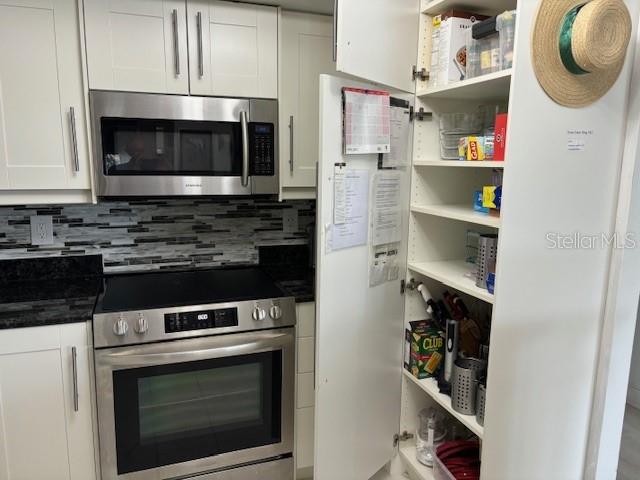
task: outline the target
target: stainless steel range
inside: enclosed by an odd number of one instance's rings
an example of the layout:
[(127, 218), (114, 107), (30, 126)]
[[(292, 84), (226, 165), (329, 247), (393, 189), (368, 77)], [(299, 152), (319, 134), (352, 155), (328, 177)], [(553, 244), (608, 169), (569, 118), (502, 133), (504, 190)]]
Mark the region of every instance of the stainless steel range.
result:
[(266, 274), (255, 268), (138, 274), (107, 277), (104, 292), (98, 299), (94, 316), (94, 342), (102, 480), (148, 480), (196, 478), (200, 480), (231, 480), (254, 478), (264, 480), (290, 480), (294, 478), (293, 441), (295, 343), (295, 300), (285, 296)]

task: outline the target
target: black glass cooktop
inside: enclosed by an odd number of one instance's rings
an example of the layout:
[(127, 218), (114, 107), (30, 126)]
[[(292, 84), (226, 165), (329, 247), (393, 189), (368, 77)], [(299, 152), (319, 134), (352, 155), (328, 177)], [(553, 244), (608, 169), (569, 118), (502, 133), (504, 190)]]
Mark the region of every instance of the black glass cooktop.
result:
[(105, 276), (104, 292), (98, 298), (95, 313), (103, 313), (217, 303), (258, 299), (277, 298), (286, 296), (268, 275), (258, 268), (249, 267), (241, 268), (147, 273)]

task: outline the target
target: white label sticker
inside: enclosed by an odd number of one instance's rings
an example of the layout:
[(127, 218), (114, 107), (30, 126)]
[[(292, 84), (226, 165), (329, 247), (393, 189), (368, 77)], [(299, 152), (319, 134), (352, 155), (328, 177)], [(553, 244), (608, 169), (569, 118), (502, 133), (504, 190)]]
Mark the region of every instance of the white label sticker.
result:
[(593, 130), (583, 129), (571, 129), (567, 131), (567, 150), (571, 152), (580, 152), (584, 151), (587, 147), (589, 143), (590, 139), (594, 134)]

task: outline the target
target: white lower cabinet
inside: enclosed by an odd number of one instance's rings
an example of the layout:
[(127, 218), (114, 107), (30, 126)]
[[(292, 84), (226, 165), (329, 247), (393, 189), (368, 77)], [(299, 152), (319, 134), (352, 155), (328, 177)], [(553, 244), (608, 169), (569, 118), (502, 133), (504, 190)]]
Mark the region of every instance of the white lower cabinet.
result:
[(279, 51), (279, 75), (280, 175), (282, 187), (282, 198), (316, 198), (316, 169), (318, 147), (319, 115), (318, 107), (319, 85), (319, 75), (324, 73), (335, 74), (335, 64), (332, 57), (332, 17), (328, 16), (283, 11), (281, 15)]
[(4, 480), (93, 480), (97, 478), (94, 444), (93, 415), (90, 374), (90, 348), (87, 324), (78, 323), (66, 325), (23, 328), (0, 331), (0, 439), (0, 477)]
[[(82, 35), (77, 0), (7, 0), (0, 3), (0, 45), (0, 53), (0, 204), (20, 203), (30, 199), (25, 191), (49, 191), (49, 202), (55, 201), (55, 195), (65, 190), (88, 191), (90, 187), (90, 172), (86, 115), (86, 98), (83, 85), (81, 39)], [(11, 192), (15, 192), (16, 198), (12, 202)]]
[(315, 330), (315, 302), (298, 303), (296, 307), (297, 315), (297, 325), (296, 329), (297, 343), (297, 367), (296, 390), (296, 414), (295, 419), (296, 431), (295, 454), (297, 474), (297, 479), (311, 478), (313, 471), (314, 443), (314, 401), (315, 397), (314, 380)]

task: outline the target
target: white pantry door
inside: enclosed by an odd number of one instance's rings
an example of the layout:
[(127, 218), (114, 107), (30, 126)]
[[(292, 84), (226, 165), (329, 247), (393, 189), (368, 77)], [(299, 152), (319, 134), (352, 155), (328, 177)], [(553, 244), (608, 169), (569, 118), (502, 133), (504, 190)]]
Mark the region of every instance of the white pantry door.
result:
[[(333, 221), (335, 163), (345, 162), (347, 169), (368, 171), (370, 185), (375, 174), (379, 172), (377, 155), (342, 155), (342, 87), (373, 89), (370, 85), (326, 75), (320, 75), (320, 145), (318, 178), (316, 332), (316, 392), (314, 480), (367, 480), (392, 458), (395, 452), (393, 437), (398, 431), (400, 422), (404, 302), (400, 287), (406, 266), (409, 177), (408, 169), (397, 170), (401, 175), (400, 203), (402, 222), (402, 240), (399, 246), (399, 278), (374, 287), (369, 286), (369, 264), (372, 253), (370, 232), (367, 244), (334, 251), (327, 249), (328, 227)], [(372, 205), (369, 192), (369, 213)], [(406, 128), (411, 128), (407, 119)]]
[(415, 92), (415, 84), (412, 74), (413, 67), (417, 61), (420, 0), (335, 0), (336, 12), (334, 19), (336, 23), (336, 50), (337, 70), (360, 78), (408, 92)]

